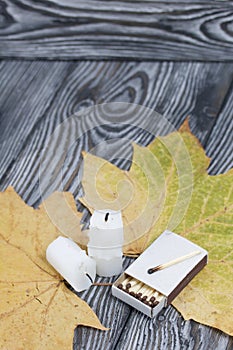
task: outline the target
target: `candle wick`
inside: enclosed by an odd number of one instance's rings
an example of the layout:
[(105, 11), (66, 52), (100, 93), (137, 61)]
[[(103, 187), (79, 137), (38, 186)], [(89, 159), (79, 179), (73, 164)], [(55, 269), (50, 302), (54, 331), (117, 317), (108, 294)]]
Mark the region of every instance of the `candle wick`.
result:
[(105, 222), (107, 222), (108, 221), (109, 213), (110, 212), (106, 213), (105, 218)]
[(93, 281), (91, 277), (88, 273), (86, 273), (84, 274), (88, 277), (92, 284), (93, 284)]

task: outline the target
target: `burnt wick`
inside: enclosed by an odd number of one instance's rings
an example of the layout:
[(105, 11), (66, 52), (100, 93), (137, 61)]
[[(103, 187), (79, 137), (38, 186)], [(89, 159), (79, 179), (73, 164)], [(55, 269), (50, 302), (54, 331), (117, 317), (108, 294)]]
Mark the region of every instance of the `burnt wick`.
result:
[(107, 212), (105, 216), (105, 222), (107, 222), (109, 217), (109, 212)]
[(85, 274), (91, 282), (93, 285), (93, 281), (91, 277), (88, 273), (85, 273)]

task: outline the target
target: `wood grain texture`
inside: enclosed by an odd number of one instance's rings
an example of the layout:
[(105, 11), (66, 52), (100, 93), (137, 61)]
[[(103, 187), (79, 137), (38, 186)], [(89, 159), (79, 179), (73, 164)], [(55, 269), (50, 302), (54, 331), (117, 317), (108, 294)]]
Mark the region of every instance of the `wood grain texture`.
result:
[[(83, 349), (113, 349), (117, 346), (118, 340), (126, 325), (130, 314), (131, 314), (131, 307), (128, 305), (113, 297), (111, 293), (111, 287), (102, 287), (104, 286), (97, 287), (94, 286), (90, 289), (78, 295), (86, 300), (96, 313), (104, 325), (110, 328), (110, 330), (106, 332), (98, 331), (85, 327), (76, 327), (74, 338), (74, 350)], [(108, 282), (113, 283), (118, 276), (115, 276), (110, 278), (105, 278), (97, 277), (96, 282)], [(123, 268), (126, 269), (134, 260), (128, 258), (124, 259)]]
[[(2, 79), (4, 83), (0, 94), (1, 116), (2, 114), (1, 128), (3, 132), (0, 137), (1, 151), (0, 157), (1, 171), (1, 189), (5, 188), (10, 182), (29, 204), (36, 205), (40, 199), (40, 193), (38, 177), (42, 149), (50, 143), (55, 153), (57, 146), (57, 140), (51, 141), (51, 135), (57, 126), (69, 116), (74, 115), (88, 107), (105, 102), (124, 102), (138, 104), (158, 110), (164, 115), (174, 128), (178, 128), (187, 116), (191, 115), (190, 122), (195, 125), (195, 132), (203, 142), (207, 131), (211, 128), (219, 107), (232, 79), (232, 64), (217, 63), (213, 64), (191, 63), (169, 63), (103, 62), (96, 62), (87, 61), (74, 63), (23, 62), (14, 62), (4, 63), (2, 69)], [(55, 170), (60, 161), (58, 157), (48, 161), (48, 170), (43, 176), (47, 181), (45, 195), (49, 195), (52, 191), (65, 189), (73, 192), (77, 198), (81, 194), (80, 181), (80, 155), (82, 150), (92, 150), (95, 154), (105, 157), (121, 167), (129, 167), (133, 149), (130, 145), (131, 140), (146, 146), (154, 137), (142, 129), (146, 127), (155, 134), (163, 134), (169, 130), (169, 124), (160, 126), (158, 122), (149, 115), (133, 116), (127, 120), (127, 125), (119, 123), (109, 126), (104, 124), (111, 122), (99, 114), (98, 119), (99, 127), (92, 128), (97, 116), (87, 115), (81, 120), (77, 117), (74, 121), (74, 125), (66, 124), (57, 139), (68, 140), (65, 145), (59, 144), (58, 152), (65, 147), (69, 150), (64, 164), (62, 185), (57, 179)], [(209, 99), (215, 100), (214, 109), (211, 119), (206, 113)], [(83, 135), (72, 145), (71, 137), (75, 131)], [(216, 91), (208, 88), (214, 84), (218, 85), (221, 92), (216, 95)], [(202, 111), (202, 119), (195, 111)], [(205, 96), (205, 100), (200, 98), (202, 91)], [(34, 82), (32, 88), (28, 81)], [(24, 175), (30, 170), (29, 176)], [(118, 159), (124, 157), (126, 161)], [(49, 175), (55, 173), (54, 178)], [(136, 123), (139, 127), (131, 125)], [(90, 130), (85, 133), (86, 128)], [(124, 138), (123, 142), (118, 140)], [(202, 123), (197, 123), (201, 119)]]
[(171, 306), (162, 310), (156, 318), (151, 319), (135, 310), (132, 310), (124, 331), (121, 336), (115, 349), (118, 350), (126, 350), (130, 349), (141, 350), (156, 350), (154, 349), (165, 350), (171, 349), (180, 350), (178, 349), (187, 350), (232, 350), (233, 342), (232, 338), (219, 331), (214, 330), (209, 327), (201, 325), (193, 321), (184, 321), (183, 317)]
[[(103, 114), (95, 115), (85, 112), (86, 108), (99, 103), (124, 101), (142, 105), (160, 110), (177, 129), (186, 116), (190, 115), (191, 124), (199, 138), (204, 142), (214, 134), (213, 121), (222, 107), (218, 122), (220, 131), (222, 118), (228, 123), (230, 115), (225, 112), (230, 111), (230, 93), (226, 98), (228, 102), (224, 108), (222, 104), (227, 93), (232, 79), (232, 65), (223, 63), (206, 64), (202, 63), (146, 62), (93, 62), (89, 61), (77, 62), (28, 62), (12, 61), (0, 63), (1, 82), (0, 89), (1, 122), (0, 145), (0, 186), (1, 190), (12, 184), (29, 205), (37, 205), (41, 201), (39, 177), (40, 157), (44, 147), (49, 146), (47, 162), (48, 168), (41, 180), (46, 189), (46, 195), (57, 189), (71, 190), (77, 200), (82, 191), (80, 184), (81, 151), (93, 149), (93, 152), (110, 159), (122, 168), (128, 166), (128, 162), (119, 161), (118, 157), (122, 151), (125, 158), (129, 158), (132, 154), (130, 147), (131, 139), (145, 146), (154, 137), (141, 129), (132, 126), (135, 116), (130, 119), (128, 124), (107, 124)], [(93, 308), (104, 324), (112, 329), (106, 333), (79, 326), (75, 332), (74, 349), (140, 349), (157, 349), (205, 349), (230, 350), (233, 345), (233, 339), (217, 331), (191, 321), (185, 322), (177, 311), (171, 307), (164, 311), (153, 321), (138, 313), (125, 304), (112, 298), (108, 286), (89, 290), (81, 295)], [(140, 125), (151, 125), (156, 133), (165, 133), (170, 128), (157, 128), (157, 124), (141, 115), (137, 121)], [(51, 141), (51, 136), (58, 125), (66, 120), (69, 115), (76, 115), (55, 137)], [(57, 180), (57, 169), (62, 160), (63, 182)], [(214, 105), (209, 101), (215, 101), (211, 119), (205, 106)], [(232, 151), (232, 145), (223, 143), (220, 155), (226, 152), (226, 146)], [(76, 130), (81, 136), (76, 142), (72, 143), (72, 138)], [(97, 116), (101, 125), (93, 129), (93, 122)], [(61, 157), (64, 150), (68, 150), (65, 159)], [(209, 127), (203, 129), (204, 119)], [(114, 140), (124, 137), (123, 143)], [(83, 111), (83, 120), (77, 115)], [(126, 259), (124, 264), (128, 264), (130, 260)]]
[(163, 2), (155, 1), (142, 1), (134, 3), (130, 1), (91, 1), (59, 0), (55, 1), (13, 0), (2, 0), (0, 4), (1, 14), (0, 57), (61, 59), (103, 59), (168, 60), (233, 61), (233, 5), (231, 1), (167, 1)]
[[(206, 84), (199, 89), (197, 97), (196, 97), (198, 102), (195, 107), (191, 114), (196, 116), (190, 120), (190, 124), (192, 132), (198, 137), (204, 147), (206, 147), (208, 142), (211, 131), (216, 122), (216, 116), (218, 116), (220, 111), (224, 104), (225, 99), (228, 100), (228, 95), (226, 98), (226, 92), (230, 89), (230, 84), (233, 80), (233, 66), (231, 63), (227, 69), (218, 65), (213, 65), (211, 70), (207, 72), (206, 79)], [(223, 114), (225, 119), (231, 117), (224, 110)], [(222, 120), (221, 115), (218, 120)]]
[(0, 89), (1, 93), (0, 106), (0, 128), (1, 132), (0, 137), (0, 160), (1, 176), (7, 173), (11, 166), (12, 161), (17, 158), (27, 142), (30, 135), (37, 131), (37, 126), (43, 119), (43, 114), (48, 108), (57, 90), (62, 83), (64, 78), (67, 74), (68, 64), (64, 64), (47, 62), (21, 62), (11, 61), (9, 62), (2, 62), (0, 68), (1, 84)]
[[(233, 104), (233, 86), (232, 86), (226, 99), (226, 103), (220, 113), (210, 135), (208, 139), (206, 150), (207, 154), (211, 159), (211, 162), (208, 171), (211, 174), (223, 173), (227, 171), (233, 167)], [(222, 152), (223, 148), (226, 151)]]

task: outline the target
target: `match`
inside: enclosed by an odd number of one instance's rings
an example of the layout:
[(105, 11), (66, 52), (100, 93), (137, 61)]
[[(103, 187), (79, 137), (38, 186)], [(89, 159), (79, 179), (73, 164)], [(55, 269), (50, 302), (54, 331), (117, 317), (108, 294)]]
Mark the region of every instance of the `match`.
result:
[(156, 291), (156, 293), (150, 298), (149, 303), (149, 304), (152, 308), (158, 305), (162, 300), (164, 296)]
[(130, 288), (128, 291), (130, 295), (135, 297), (137, 296), (137, 292), (142, 288), (143, 284), (143, 282), (137, 281), (138, 282), (131, 287)]
[(201, 253), (202, 252), (198, 250), (180, 257), (163, 264), (159, 265), (158, 265), (155, 267), (148, 269), (148, 274), (153, 274), (155, 272), (160, 271), (166, 268), (181, 262), (185, 260), (195, 256)]
[(150, 288), (152, 287), (150, 287), (144, 284), (140, 290), (139, 290), (137, 294), (137, 298), (139, 298), (141, 300), (146, 300), (148, 296), (151, 292), (152, 291), (154, 290)]
[(150, 301), (153, 302), (155, 301), (159, 294), (157, 291), (154, 291), (153, 295), (150, 296)]
[(119, 289), (123, 289), (124, 290), (128, 289), (127, 286), (128, 282), (132, 280), (132, 277), (128, 276), (125, 280), (121, 281), (123, 282), (121, 283), (117, 286)]
[(128, 289), (138, 284), (139, 281), (137, 279), (133, 279), (132, 277), (132, 281), (131, 279), (129, 283), (128, 282), (126, 286), (127, 288)]
[(118, 288), (129, 294), (142, 302), (147, 305), (153, 308), (154, 307), (159, 304), (159, 302), (163, 299), (163, 295), (154, 289), (140, 281), (136, 279), (132, 278), (128, 276), (128, 277), (123, 280), (118, 286)]

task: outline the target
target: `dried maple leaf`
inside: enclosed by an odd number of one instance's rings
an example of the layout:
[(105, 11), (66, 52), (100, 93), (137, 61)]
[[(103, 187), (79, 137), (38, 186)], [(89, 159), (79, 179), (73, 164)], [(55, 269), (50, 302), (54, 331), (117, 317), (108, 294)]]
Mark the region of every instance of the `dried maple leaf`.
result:
[(129, 172), (123, 171), (104, 160), (89, 154), (84, 154), (84, 171), (82, 183), (84, 188), (85, 196), (82, 201), (91, 211), (95, 208), (121, 209), (126, 230), (125, 237), (126, 244), (124, 252), (127, 256), (140, 253), (156, 238), (166, 229), (171, 229), (208, 250), (209, 254), (209, 264), (185, 289), (173, 303), (186, 319), (191, 318), (200, 322), (220, 329), (233, 335), (232, 315), (233, 311), (233, 295), (232, 291), (233, 279), (233, 237), (232, 233), (233, 223), (233, 169), (226, 174), (214, 176), (209, 176), (206, 171), (209, 161), (197, 139), (191, 133), (186, 122), (178, 132), (174, 132), (164, 137), (159, 137), (151, 144), (145, 148), (134, 145), (134, 153), (132, 166)]
[(155, 238), (154, 228), (157, 228), (157, 235), (166, 228), (172, 229), (177, 226), (178, 219), (183, 217), (188, 206), (192, 191), (193, 183), (193, 177), (192, 164), (188, 150), (183, 139), (178, 132), (174, 132), (167, 137), (157, 138), (152, 144), (145, 148), (133, 144), (134, 152), (132, 164), (130, 171), (123, 171), (105, 160), (92, 155), (84, 153), (84, 169), (82, 182), (85, 192), (85, 196), (79, 200), (92, 212), (95, 208), (104, 209), (122, 210), (124, 224), (125, 246), (124, 253), (132, 256), (140, 253), (144, 250), (151, 238)]
[[(47, 262), (45, 256), (47, 245), (56, 238), (60, 233), (47, 215), (46, 210), (54, 209), (54, 218), (58, 220), (62, 198), (66, 201), (76, 214), (76, 207), (72, 195), (68, 193), (55, 193), (37, 210), (27, 206), (21, 198), (16, 194), (12, 188), (8, 188), (5, 192), (0, 193), (0, 235), (1, 239), (0, 250), (0, 283), (1, 287), (0, 342), (1, 349), (13, 350), (18, 349), (72, 349), (74, 328), (78, 325), (83, 325), (105, 330), (90, 307), (67, 288), (61, 278)], [(65, 234), (73, 231), (76, 222), (76, 233), (79, 220), (78, 213), (71, 218), (64, 205), (62, 209), (63, 217), (62, 227)]]

